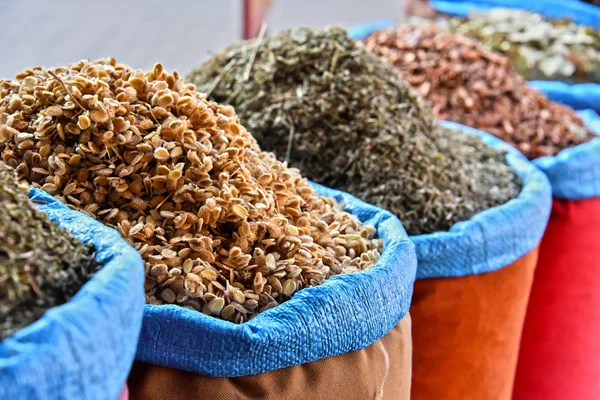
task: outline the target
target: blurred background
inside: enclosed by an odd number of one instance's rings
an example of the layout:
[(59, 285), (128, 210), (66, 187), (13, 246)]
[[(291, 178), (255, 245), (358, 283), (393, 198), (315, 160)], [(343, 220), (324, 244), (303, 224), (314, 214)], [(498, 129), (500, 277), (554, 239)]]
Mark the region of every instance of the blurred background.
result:
[(155, 62), (161, 62), (169, 70), (174, 69), (184, 74), (214, 52), (248, 35), (254, 36), (260, 27), (260, 18), (263, 14), (268, 24), (268, 32), (273, 33), (285, 28), (300, 26), (351, 25), (386, 18), (401, 18), (403, 10), (403, 0), (305, 0), (301, 1), (285, 0), (258, 1), (230, 0), (213, 1), (199, 0), (105, 0), (101, 1), (81, 0), (0, 0), (0, 52), (2, 59), (0, 66), (0, 79), (9, 79), (25, 68), (40, 65), (47, 67), (63, 65), (81, 60), (113, 56), (119, 61), (135, 68), (150, 69)]

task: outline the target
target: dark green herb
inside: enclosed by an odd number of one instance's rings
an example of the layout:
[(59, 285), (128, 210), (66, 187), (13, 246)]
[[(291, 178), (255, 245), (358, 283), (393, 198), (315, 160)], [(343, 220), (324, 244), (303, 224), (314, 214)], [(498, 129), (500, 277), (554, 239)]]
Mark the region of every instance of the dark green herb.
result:
[(13, 170), (0, 161), (0, 203), (2, 207), (0, 214), (0, 341), (8, 336), (40, 318), (47, 309), (67, 302), (100, 266), (95, 260), (92, 245), (84, 245), (66, 231), (47, 219), (45, 214), (37, 210), (28, 197), (27, 189), (18, 185)]
[(456, 222), (468, 219), (477, 212), (505, 202), (517, 195), (519, 188), (515, 175), (504, 161), (504, 155), (491, 150), (478, 139), (461, 132), (453, 133), (449, 142), (448, 132), (437, 125), (429, 107), (409, 85), (398, 77), (390, 65), (369, 54), (340, 28), (329, 28), (324, 30), (296, 29), (262, 40), (259, 46), (254, 42), (244, 42), (230, 47), (190, 73), (188, 78), (217, 101), (229, 103), (235, 107), (242, 121), (264, 149), (273, 151), (313, 180), (354, 194), (366, 201), (388, 209), (398, 215), (411, 235), (449, 229)]

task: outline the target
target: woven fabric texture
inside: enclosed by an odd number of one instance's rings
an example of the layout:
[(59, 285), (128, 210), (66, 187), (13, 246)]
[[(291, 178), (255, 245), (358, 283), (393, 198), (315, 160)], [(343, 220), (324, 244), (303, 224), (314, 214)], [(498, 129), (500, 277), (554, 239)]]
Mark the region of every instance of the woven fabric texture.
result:
[[(557, 81), (530, 81), (529, 84), (533, 87), (543, 92), (551, 99), (566, 105), (577, 110), (584, 110), (589, 109), (598, 111), (600, 108), (600, 84), (594, 83), (587, 83), (569, 84)], [(597, 129), (594, 130), (598, 133)]]
[[(552, 187), (553, 197), (561, 199), (578, 200), (600, 196), (600, 137), (587, 143), (563, 150), (554, 157), (540, 157), (532, 162), (549, 178)], [(591, 110), (585, 110), (579, 112), (587, 126), (596, 132), (600, 132), (600, 118), (597, 113)]]
[(143, 265), (140, 255), (123, 240), (118, 233), (85, 215), (71, 210), (44, 192), (33, 188), (29, 197), (46, 203), (38, 206), (51, 220), (71, 232), (83, 242), (93, 242), (97, 255), (97, 260), (104, 265), (79, 291), (68, 303), (48, 310), (39, 320), (24, 328), (0, 343), (0, 399), (12, 399), (68, 400), (75, 399), (116, 399), (122, 390), (132, 364), (141, 327), (144, 304), (143, 281)]
[(313, 184), (319, 194), (337, 199), (345, 205), (345, 210), (355, 215), (364, 223), (374, 225), (385, 246), (381, 258), (374, 268), (359, 273), (334, 276), (318, 287), (303, 289), (287, 302), (260, 314), (248, 322), (238, 325), (177, 306), (146, 306), (136, 360), (214, 377), (231, 377), (253, 375), (347, 353), (367, 347), (390, 331), (407, 313), (411, 299), (416, 269), (414, 245), (408, 238), (399, 220), (390, 213), (361, 201), (350, 195)]

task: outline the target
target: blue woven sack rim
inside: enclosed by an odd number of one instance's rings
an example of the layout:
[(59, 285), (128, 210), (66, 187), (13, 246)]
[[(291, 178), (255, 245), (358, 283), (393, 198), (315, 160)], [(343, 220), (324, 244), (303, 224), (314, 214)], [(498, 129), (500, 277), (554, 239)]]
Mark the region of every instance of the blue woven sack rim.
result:
[(551, 18), (560, 18), (567, 17), (572, 19), (579, 24), (591, 26), (596, 29), (600, 29), (600, 8), (582, 2), (563, 0), (537, 0), (533, 1), (513, 0), (431, 0), (430, 3), (437, 11), (448, 14), (462, 16), (467, 15), (473, 11), (483, 11), (495, 8), (512, 8), (523, 9), (533, 11)]
[(411, 236), (416, 246), (418, 262), (417, 279), (445, 277), (458, 277), (495, 271), (510, 264), (531, 251), (539, 244), (547, 224), (551, 207), (551, 191), (548, 179), (519, 152), (511, 146), (490, 134), (455, 123), (444, 121), (443, 126), (457, 129), (479, 136), (483, 142), (496, 149), (507, 151), (506, 160), (515, 171), (522, 181), (523, 185), (519, 196), (502, 205), (480, 212), (467, 221), (456, 223), (448, 232), (437, 232), (430, 234)]
[[(532, 161), (536, 166), (546, 174), (550, 181), (553, 193), (553, 197), (561, 199), (577, 200), (591, 198), (600, 196), (600, 137), (572, 148), (564, 149), (555, 156), (541, 157)], [(592, 110), (583, 110), (578, 112), (587, 126), (597, 134), (600, 130), (600, 116)]]
[(380, 238), (385, 242), (381, 258), (373, 268), (358, 273), (333, 276), (320, 286), (301, 290), (290, 300), (258, 315), (248, 322), (238, 325), (174, 305), (146, 305), (136, 360), (215, 377), (231, 377), (253, 375), (309, 362), (365, 348), (389, 332), (407, 313), (411, 299), (416, 270), (414, 247), (398, 219), (390, 213), (363, 202), (350, 195), (313, 184), (320, 195), (334, 198), (345, 205), (345, 209), (355, 215), (364, 223), (374, 225)]
[(84, 242), (93, 241), (97, 255), (96, 259), (104, 265), (78, 292), (70, 301), (63, 305), (51, 308), (37, 321), (22, 329), (0, 343), (0, 399), (115, 399), (123, 388), (133, 361), (141, 325), (144, 304), (143, 281), (143, 265), (140, 255), (123, 240), (118, 233), (85, 215), (71, 210), (41, 190), (31, 189), (30, 198), (47, 203), (38, 206), (54, 222), (73, 233), (77, 238)]
[(589, 109), (596, 110), (600, 110), (600, 84), (596, 83), (584, 83), (568, 84), (563, 82), (553, 81), (529, 81), (530, 86), (544, 93), (551, 99), (564, 104), (576, 110), (584, 110)]

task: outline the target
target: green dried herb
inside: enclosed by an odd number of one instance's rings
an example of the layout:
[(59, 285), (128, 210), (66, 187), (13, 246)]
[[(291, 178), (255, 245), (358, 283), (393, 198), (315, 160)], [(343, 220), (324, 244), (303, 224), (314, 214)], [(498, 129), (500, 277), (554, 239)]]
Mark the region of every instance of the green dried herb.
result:
[(93, 246), (82, 244), (69, 233), (49, 220), (43, 212), (37, 210), (28, 197), (27, 189), (18, 185), (13, 170), (5, 164), (0, 162), (0, 203), (2, 207), (0, 214), (0, 341), (39, 318), (47, 309), (67, 302), (100, 266), (95, 260)]
[(515, 175), (505, 163), (503, 154), (491, 150), (478, 139), (461, 132), (450, 134), (436, 124), (429, 107), (409, 85), (398, 77), (390, 65), (369, 54), (340, 28), (313, 30), (303, 28), (283, 32), (275, 37), (265, 39), (257, 46), (257, 42), (245, 42), (229, 47), (192, 72), (187, 78), (215, 99), (233, 105), (242, 121), (264, 149), (271, 150), (317, 182), (352, 193), (366, 201), (388, 209), (400, 217), (410, 235), (449, 229), (456, 222), (466, 220), (479, 211), (503, 203), (517, 195), (519, 188)]
[(547, 20), (542, 15), (525, 10), (496, 8), (485, 12), (473, 12), (466, 18), (455, 18), (439, 22), (440, 27), (455, 33), (461, 33), (481, 41), (487, 48), (504, 54), (510, 58), (515, 69), (527, 79), (554, 80), (569, 82), (600, 82), (600, 33), (591, 27), (578, 25), (570, 19)]

